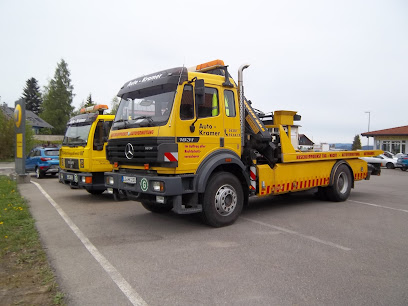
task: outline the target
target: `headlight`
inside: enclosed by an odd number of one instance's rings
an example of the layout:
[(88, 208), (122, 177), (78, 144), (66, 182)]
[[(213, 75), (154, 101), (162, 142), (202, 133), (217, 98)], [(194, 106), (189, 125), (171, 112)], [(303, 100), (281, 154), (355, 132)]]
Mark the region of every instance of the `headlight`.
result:
[(153, 186), (153, 190), (157, 192), (163, 192), (164, 190), (164, 182), (158, 181), (153, 181), (152, 186)]
[(104, 179), (106, 180), (106, 184), (110, 185), (114, 185), (114, 178), (112, 176), (108, 176)]
[(82, 176), (81, 179), (82, 183), (85, 183), (86, 179), (85, 181), (85, 176)]

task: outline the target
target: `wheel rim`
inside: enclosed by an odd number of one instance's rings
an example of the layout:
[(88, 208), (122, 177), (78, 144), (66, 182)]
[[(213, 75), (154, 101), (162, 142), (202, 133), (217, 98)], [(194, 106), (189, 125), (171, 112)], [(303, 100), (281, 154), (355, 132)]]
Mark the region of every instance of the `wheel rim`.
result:
[(346, 193), (348, 189), (349, 183), (349, 179), (345, 172), (343, 172), (339, 174), (338, 180), (337, 184), (339, 192), (342, 194)]
[(222, 216), (227, 216), (233, 213), (237, 205), (237, 197), (236, 190), (230, 185), (222, 185), (218, 190), (215, 195), (215, 203), (216, 211)]
[(39, 178), (40, 176), (40, 172), (39, 168), (36, 168), (36, 177)]

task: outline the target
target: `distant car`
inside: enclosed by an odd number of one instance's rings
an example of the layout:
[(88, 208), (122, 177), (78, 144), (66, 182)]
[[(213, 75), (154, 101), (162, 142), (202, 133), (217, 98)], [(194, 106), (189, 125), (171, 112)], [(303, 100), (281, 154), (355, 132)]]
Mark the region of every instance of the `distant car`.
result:
[(38, 179), (43, 178), (47, 174), (56, 175), (59, 170), (59, 149), (54, 147), (50, 148), (38, 147), (31, 150), (26, 159), (25, 167), (27, 172), (34, 171)]
[(399, 157), (397, 161), (397, 166), (402, 168), (400, 169), (403, 171), (407, 171), (408, 167), (408, 155), (404, 155), (404, 156)]
[(385, 167), (389, 169), (395, 169), (393, 168), (398, 167), (397, 164), (397, 159), (392, 158), (388, 158), (388, 157), (382, 154), (379, 155), (374, 157), (363, 157), (361, 158), (369, 163), (378, 163), (380, 162), (382, 167)]
[(388, 158), (395, 158), (395, 155), (392, 153), (388, 151), (383, 151), (385, 152), (381, 155), (383, 155)]

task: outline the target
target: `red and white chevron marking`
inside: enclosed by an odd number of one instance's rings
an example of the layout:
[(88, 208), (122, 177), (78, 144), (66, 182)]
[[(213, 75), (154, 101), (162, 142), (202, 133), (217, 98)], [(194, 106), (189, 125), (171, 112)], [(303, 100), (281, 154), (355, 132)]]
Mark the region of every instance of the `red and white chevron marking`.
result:
[(165, 152), (164, 155), (164, 161), (167, 162), (177, 162), (178, 160), (178, 152)]

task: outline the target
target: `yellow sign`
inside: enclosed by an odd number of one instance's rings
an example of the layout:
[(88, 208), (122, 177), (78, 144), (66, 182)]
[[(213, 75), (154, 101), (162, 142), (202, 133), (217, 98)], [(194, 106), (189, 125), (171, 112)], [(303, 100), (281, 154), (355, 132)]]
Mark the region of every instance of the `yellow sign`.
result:
[[(22, 133), (18, 133), (17, 135), (16, 133), (16, 157), (19, 158), (23, 158), (23, 135)], [(16, 123), (17, 125), (17, 122)]]
[(22, 118), (22, 112), (21, 105), (19, 104), (17, 104), (14, 111), (14, 118), (17, 129), (18, 128), (20, 127)]

